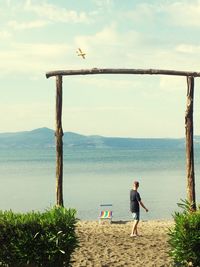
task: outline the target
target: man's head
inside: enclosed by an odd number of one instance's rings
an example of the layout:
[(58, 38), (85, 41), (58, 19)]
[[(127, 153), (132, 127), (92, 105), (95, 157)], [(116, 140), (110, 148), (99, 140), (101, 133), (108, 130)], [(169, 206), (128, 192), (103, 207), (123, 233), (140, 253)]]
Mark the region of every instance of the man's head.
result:
[(139, 182), (138, 181), (134, 181), (133, 184), (133, 188), (137, 190), (139, 186)]

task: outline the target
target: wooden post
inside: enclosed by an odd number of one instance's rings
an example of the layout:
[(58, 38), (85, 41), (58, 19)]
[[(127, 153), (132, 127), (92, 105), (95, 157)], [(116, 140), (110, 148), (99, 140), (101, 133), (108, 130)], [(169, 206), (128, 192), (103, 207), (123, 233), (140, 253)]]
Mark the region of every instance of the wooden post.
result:
[(160, 75), (164, 75), (187, 76), (187, 105), (185, 117), (186, 139), (186, 158), (187, 180), (187, 197), (191, 205), (191, 210), (196, 210), (195, 189), (194, 159), (193, 142), (193, 108), (194, 86), (194, 77), (200, 77), (200, 72), (182, 71), (171, 70), (151, 69), (102, 69), (95, 68), (91, 69), (71, 70), (62, 70), (47, 72), (46, 74), (46, 78), (56, 76), (57, 95), (56, 106), (56, 139), (57, 161), (56, 171), (57, 183), (56, 187), (57, 195), (57, 205), (63, 205), (62, 181), (63, 177), (63, 150), (62, 137), (63, 135), (61, 119), (62, 113), (62, 75), (79, 75), (102, 74), (139, 74)]
[(62, 77), (63, 76), (60, 75), (56, 76), (56, 130), (55, 134), (56, 138), (56, 204), (59, 206), (63, 206), (63, 157), (63, 143), (62, 138), (63, 134), (62, 125)]
[(187, 80), (187, 102), (185, 118), (186, 139), (186, 161), (187, 181), (187, 196), (188, 200), (191, 204), (191, 208), (194, 212), (196, 210), (195, 189), (195, 181), (194, 164), (194, 160), (193, 139), (193, 109), (194, 89), (194, 77), (188, 75)]

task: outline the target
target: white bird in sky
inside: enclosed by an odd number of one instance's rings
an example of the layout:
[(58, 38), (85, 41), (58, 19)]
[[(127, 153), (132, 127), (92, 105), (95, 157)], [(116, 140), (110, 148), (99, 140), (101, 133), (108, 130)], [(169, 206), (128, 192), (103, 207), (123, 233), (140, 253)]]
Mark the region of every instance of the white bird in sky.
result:
[(85, 59), (86, 53), (84, 53), (79, 47), (77, 51), (76, 51), (78, 55), (79, 56), (80, 56), (84, 59)]

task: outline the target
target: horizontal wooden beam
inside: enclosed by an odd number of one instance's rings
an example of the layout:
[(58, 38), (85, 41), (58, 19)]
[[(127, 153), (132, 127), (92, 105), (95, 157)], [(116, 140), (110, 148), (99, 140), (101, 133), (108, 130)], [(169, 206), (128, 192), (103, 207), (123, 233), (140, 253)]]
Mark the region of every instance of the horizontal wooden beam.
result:
[(61, 76), (72, 75), (81, 75), (100, 74), (139, 74), (160, 75), (166, 75), (181, 76), (185, 76), (200, 77), (200, 72), (184, 71), (169, 70), (153, 69), (120, 69), (116, 68), (108, 69), (93, 68), (91, 69), (70, 70), (61, 70), (51, 71), (46, 73), (46, 78), (59, 75)]

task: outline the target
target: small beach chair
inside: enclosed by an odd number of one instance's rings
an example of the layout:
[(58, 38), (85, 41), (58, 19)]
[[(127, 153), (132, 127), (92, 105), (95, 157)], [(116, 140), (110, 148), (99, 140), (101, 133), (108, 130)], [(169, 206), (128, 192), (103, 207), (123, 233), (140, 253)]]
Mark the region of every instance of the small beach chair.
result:
[(104, 221), (108, 221), (110, 223), (112, 222), (113, 210), (112, 212), (113, 205), (111, 204), (101, 204), (100, 207), (99, 218), (98, 216), (99, 220), (99, 224), (100, 224)]

